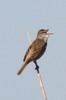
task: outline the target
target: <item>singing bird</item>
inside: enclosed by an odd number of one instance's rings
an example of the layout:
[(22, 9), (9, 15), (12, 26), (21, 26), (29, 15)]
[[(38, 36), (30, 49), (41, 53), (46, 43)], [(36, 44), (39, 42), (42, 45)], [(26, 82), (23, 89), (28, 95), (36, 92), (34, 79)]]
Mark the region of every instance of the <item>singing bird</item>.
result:
[(27, 65), (28, 64), (32, 61), (35, 63), (36, 63), (36, 59), (37, 60), (43, 55), (45, 51), (47, 46), (47, 42), (48, 38), (52, 33), (48, 33), (49, 30), (47, 29), (40, 29), (37, 34), (37, 37), (32, 43), (29, 47), (25, 55), (23, 60), (24, 62), (22, 66), (17, 73), (17, 75), (20, 75), (24, 69)]

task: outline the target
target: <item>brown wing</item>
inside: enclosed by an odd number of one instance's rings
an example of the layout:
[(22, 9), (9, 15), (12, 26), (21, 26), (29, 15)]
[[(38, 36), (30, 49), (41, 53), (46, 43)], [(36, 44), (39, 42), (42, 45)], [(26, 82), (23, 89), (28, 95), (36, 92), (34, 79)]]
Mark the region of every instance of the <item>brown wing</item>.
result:
[(31, 44), (27, 51), (24, 57), (23, 61), (25, 61), (26, 58), (32, 46)]
[(31, 55), (31, 60), (36, 60), (40, 58), (42, 56), (46, 49), (47, 43), (46, 44), (43, 40), (39, 40), (39, 38), (36, 43), (35, 51), (34, 49)]
[(42, 54), (44, 51), (44, 47), (45, 49), (44, 44), (45, 44), (43, 40), (39, 39), (36, 39), (30, 46), (27, 51), (24, 58), (24, 62), (28, 57), (30, 61), (38, 59)]

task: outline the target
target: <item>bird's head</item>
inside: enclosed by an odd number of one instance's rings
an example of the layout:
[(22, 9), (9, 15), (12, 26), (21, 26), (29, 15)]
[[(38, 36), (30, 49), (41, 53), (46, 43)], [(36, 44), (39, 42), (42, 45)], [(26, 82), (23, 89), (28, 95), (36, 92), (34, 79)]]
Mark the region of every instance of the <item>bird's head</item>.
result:
[(49, 29), (41, 29), (38, 31), (37, 38), (41, 39), (45, 41), (47, 41), (48, 37), (54, 33), (48, 33)]

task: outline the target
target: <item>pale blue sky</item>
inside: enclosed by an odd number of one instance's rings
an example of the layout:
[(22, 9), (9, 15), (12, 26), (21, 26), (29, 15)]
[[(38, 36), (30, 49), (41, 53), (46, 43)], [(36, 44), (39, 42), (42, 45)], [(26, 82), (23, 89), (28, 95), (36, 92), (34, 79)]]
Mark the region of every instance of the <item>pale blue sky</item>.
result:
[(34, 69), (35, 67), (33, 63), (30, 63), (26, 68), (23, 73), (19, 76), (16, 75), (16, 74), (18, 70), (21, 66), (23, 62), (22, 61), (25, 53), (29, 45), (28, 37), (27, 36), (27, 32), (30, 32), (32, 40), (34, 40), (36, 37), (37, 31), (42, 28), (49, 28), (50, 32), (52, 32), (55, 34), (49, 38), (48, 43), (47, 49), (44, 56), (39, 60), (38, 59), (38, 63), (40, 67), (40, 71), (42, 76), (43, 82), (45, 86), (45, 90), (47, 95), (48, 100), (66, 100), (66, 0), (0, 0), (0, 100), (43, 100), (43, 96), (41, 92), (41, 90), (38, 79), (36, 71)]

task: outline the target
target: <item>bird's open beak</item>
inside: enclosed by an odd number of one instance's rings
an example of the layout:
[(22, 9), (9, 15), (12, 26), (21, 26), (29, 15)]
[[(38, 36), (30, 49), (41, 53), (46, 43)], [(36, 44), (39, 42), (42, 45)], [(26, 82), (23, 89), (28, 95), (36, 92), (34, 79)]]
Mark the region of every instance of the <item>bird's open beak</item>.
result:
[(46, 29), (46, 32), (47, 36), (53, 35), (53, 33), (49, 33), (49, 31), (48, 33), (49, 29)]
[(51, 35), (53, 35), (53, 33), (48, 33), (49, 29), (46, 30), (48, 36)]
[(53, 33), (47, 33), (47, 35), (53, 35)]

